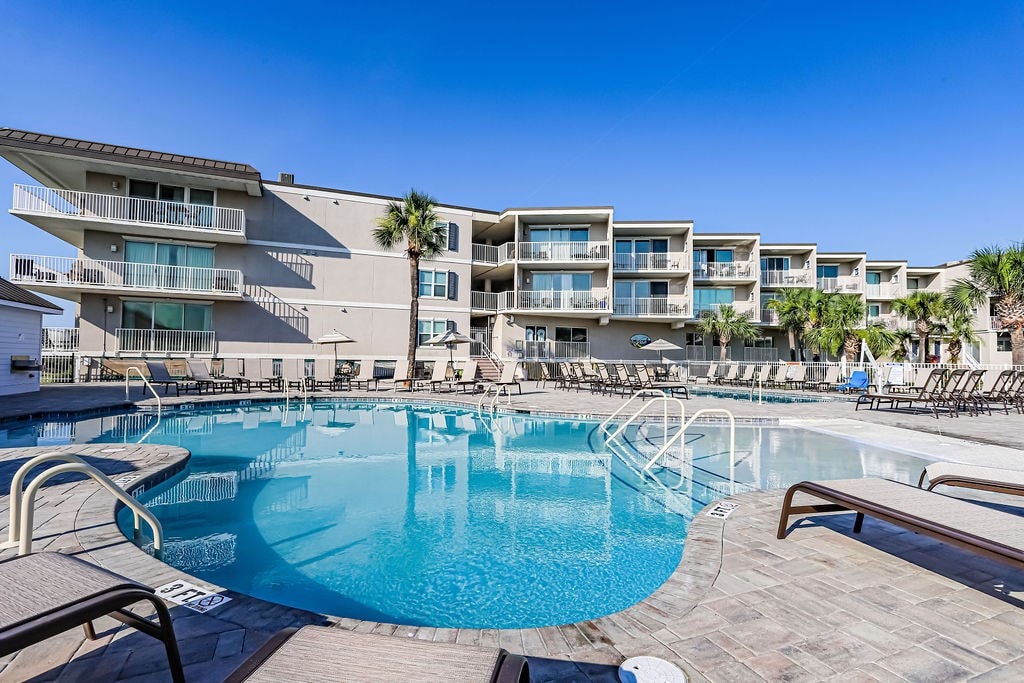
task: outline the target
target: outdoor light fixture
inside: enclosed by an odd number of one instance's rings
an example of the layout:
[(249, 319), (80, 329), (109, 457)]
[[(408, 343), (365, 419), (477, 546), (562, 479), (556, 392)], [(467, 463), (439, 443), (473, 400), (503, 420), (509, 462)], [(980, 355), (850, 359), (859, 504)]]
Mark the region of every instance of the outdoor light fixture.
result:
[(111, 314), (114, 312), (114, 308), (112, 305), (108, 305), (105, 307), (106, 313)]
[(112, 181), (112, 189), (116, 191), (117, 190), (119, 189), (119, 182), (115, 180), (116, 181)]
[(112, 253), (116, 253), (118, 250), (118, 246), (115, 244), (111, 244), (110, 246), (110, 250)]

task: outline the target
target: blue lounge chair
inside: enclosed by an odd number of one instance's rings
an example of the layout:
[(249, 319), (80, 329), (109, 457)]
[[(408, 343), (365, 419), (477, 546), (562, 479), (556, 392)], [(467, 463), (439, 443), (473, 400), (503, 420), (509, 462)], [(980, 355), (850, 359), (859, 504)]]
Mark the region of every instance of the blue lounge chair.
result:
[(864, 371), (854, 371), (847, 382), (838, 386), (837, 390), (841, 391), (860, 390), (866, 390), (869, 386), (869, 379), (867, 373)]

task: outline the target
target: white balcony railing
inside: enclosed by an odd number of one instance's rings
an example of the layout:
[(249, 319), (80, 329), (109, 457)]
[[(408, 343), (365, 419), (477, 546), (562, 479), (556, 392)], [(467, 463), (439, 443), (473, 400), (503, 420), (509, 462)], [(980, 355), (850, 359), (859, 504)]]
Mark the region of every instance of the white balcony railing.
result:
[(687, 272), (690, 267), (690, 258), (688, 252), (668, 252), (664, 253), (617, 253), (612, 257), (615, 270), (623, 272), (671, 271)]
[(215, 335), (214, 331), (144, 329), (116, 328), (116, 334), (119, 351), (123, 353), (189, 353), (210, 354), (214, 352)]
[(64, 352), (77, 351), (79, 347), (79, 329), (75, 327), (42, 327), (42, 352)]
[(472, 259), (474, 263), (488, 265), (499, 265), (515, 260), (515, 244), (511, 242), (500, 245), (491, 245), (475, 243), (472, 244)]
[(863, 291), (863, 284), (861, 278), (856, 276), (840, 276), (836, 277), (817, 277), (816, 284), (817, 289), (827, 292), (852, 293), (858, 293)]
[(731, 306), (735, 312), (742, 315), (745, 314), (751, 317), (751, 319), (756, 320), (756, 315), (757, 310), (753, 303), (745, 301), (737, 301), (730, 303), (723, 303), (705, 304), (699, 303), (694, 305), (694, 317), (699, 317), (705, 312), (720, 310), (724, 306)]
[(761, 308), (760, 317), (760, 321), (766, 324), (775, 325), (779, 324), (779, 312), (773, 309), (765, 308)]
[(889, 329), (898, 329), (903, 326), (903, 320), (900, 316), (893, 314), (880, 314), (878, 315), (867, 315), (866, 320), (867, 324), (879, 324)]
[(689, 307), (686, 297), (668, 296), (666, 297), (631, 298), (615, 298), (613, 311), (615, 316), (640, 317), (687, 317)]
[(495, 292), (475, 291), (471, 291), (471, 309), (494, 311), (498, 310), (499, 293)]
[(595, 289), (593, 290), (558, 290), (506, 292), (502, 293), (503, 300), (499, 301), (500, 310), (562, 311), (606, 310), (608, 306), (606, 290)]
[(880, 284), (866, 284), (865, 289), (866, 297), (870, 299), (881, 299), (898, 298), (905, 295), (903, 287), (896, 283), (884, 283)]
[(796, 270), (765, 270), (761, 272), (761, 284), (766, 286), (785, 287), (809, 287), (810, 277), (808, 271)]
[(120, 261), (80, 259), (65, 257), (12, 254), (10, 258), (10, 280), (16, 283), (87, 289), (112, 289), (130, 291), (147, 291), (210, 294), (220, 293), (242, 295), (242, 273), (238, 270), (124, 262)]
[(209, 206), (49, 188), (15, 183), (12, 212), (65, 218), (69, 219), (173, 227), (245, 236), (245, 215), (243, 209)]
[(520, 261), (548, 262), (555, 261), (565, 262), (578, 261), (600, 261), (609, 259), (608, 244), (604, 242), (578, 241), (569, 241), (567, 242), (521, 242), (518, 246)]
[[(544, 341), (523, 341), (522, 360), (545, 360), (549, 361), (583, 359), (590, 357), (590, 342), (583, 342), (543, 340)], [(518, 351), (510, 349), (509, 355), (518, 355)]]
[(750, 261), (737, 261), (735, 262), (698, 262), (694, 264), (694, 278), (699, 279), (754, 279), (754, 264)]

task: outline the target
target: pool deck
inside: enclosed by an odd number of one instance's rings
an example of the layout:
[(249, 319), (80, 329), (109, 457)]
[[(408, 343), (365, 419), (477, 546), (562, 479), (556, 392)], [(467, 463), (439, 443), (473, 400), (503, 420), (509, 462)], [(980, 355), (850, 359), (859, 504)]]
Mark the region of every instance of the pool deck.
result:
[[(499, 645), (531, 656), (537, 681), (615, 681), (615, 666), (625, 657), (647, 654), (677, 662), (695, 681), (824, 680), (1020, 680), (1024, 671), (1024, 573), (869, 518), (861, 535), (852, 536), (850, 514), (820, 516), (797, 526), (784, 541), (775, 539), (781, 490), (734, 495), (740, 507), (725, 521), (701, 515), (694, 519), (679, 569), (655, 594), (628, 610), (592, 621), (544, 629), (490, 630), (415, 628), (324, 617), (232, 593), (233, 601), (202, 616), (179, 606), (171, 609), (189, 681), (218, 681), (281, 626), (333, 622), (337, 627), (439, 641)], [(955, 418), (854, 410), (852, 403), (766, 404), (700, 397), (686, 401), (688, 414), (703, 407), (729, 408), (740, 418), (811, 427), (936, 458), (1024, 469), (1024, 417), (1016, 414)], [(65, 478), (43, 487), (36, 520), (36, 547), (69, 552), (155, 587), (187, 576), (143, 553), (120, 534), (113, 522), (113, 501), (90, 482)], [(97, 642), (85, 641), (79, 628), (0, 660), (0, 680), (168, 680), (160, 645), (109, 620)], [(189, 455), (183, 449), (164, 446), (115, 446), (106, 444), (68, 447), (90, 456), (104, 472), (137, 475), (130, 488), (181, 466)], [(37, 396), (0, 399), (0, 418), (37, 413), (67, 412), (125, 405), (123, 386), (46, 387)], [(511, 402), (512, 409), (596, 415), (609, 414), (623, 399), (549, 389), (537, 390), (531, 381)], [(0, 485), (5, 492), (15, 465), (46, 448), (0, 450)], [(985, 494), (986, 500), (1021, 515), (1021, 499)], [(6, 536), (8, 497), (0, 496), (0, 534)], [(207, 398), (190, 395), (166, 403), (197, 403)], [(270, 396), (253, 393), (228, 398), (257, 399)], [(475, 406), (475, 397), (453, 398)]]

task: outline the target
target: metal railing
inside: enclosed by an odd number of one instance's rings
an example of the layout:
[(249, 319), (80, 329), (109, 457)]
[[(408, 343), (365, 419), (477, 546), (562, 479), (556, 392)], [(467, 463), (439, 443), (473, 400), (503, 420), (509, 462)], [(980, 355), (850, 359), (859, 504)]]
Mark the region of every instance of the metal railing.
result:
[(780, 357), (780, 349), (773, 347), (744, 347), (743, 354), (745, 362), (767, 362), (778, 361)]
[(767, 324), (775, 325), (779, 324), (779, 312), (773, 309), (767, 308), (760, 308), (760, 322)]
[(79, 344), (79, 329), (76, 327), (42, 327), (42, 352), (69, 352), (78, 350)]
[[(522, 360), (531, 361), (548, 361), (590, 359), (590, 342), (585, 342), (545, 340), (541, 341), (523, 341)], [(518, 354), (513, 348), (506, 351), (511, 358)]]
[(884, 283), (882, 284), (865, 284), (865, 291), (866, 297), (870, 299), (877, 298), (898, 298), (905, 295), (905, 290), (899, 284), (891, 283)]
[(497, 311), (499, 302), (499, 292), (471, 291), (471, 308), (480, 310)]
[(494, 265), (498, 265), (515, 260), (515, 245), (512, 241), (501, 245), (490, 245), (475, 243), (472, 244), (472, 259), (474, 263)]
[(810, 276), (807, 271), (799, 270), (762, 270), (760, 280), (762, 285), (778, 287), (805, 287), (809, 286)]
[(867, 315), (866, 320), (867, 324), (878, 324), (882, 325), (888, 329), (899, 329), (910, 324), (904, 324), (904, 319), (897, 315), (893, 314), (880, 314), (878, 315)]
[(593, 290), (555, 290), (507, 292), (502, 293), (504, 300), (499, 300), (499, 310), (559, 310), (566, 311), (608, 309), (607, 293), (603, 290)]
[(731, 306), (737, 314), (748, 314), (753, 318), (757, 310), (752, 302), (744, 301), (735, 301), (730, 303), (695, 304), (694, 311), (694, 317), (698, 317), (705, 311), (710, 312), (719, 310), (724, 306)]
[(661, 271), (676, 271), (685, 272), (689, 270), (691, 264), (689, 252), (681, 252), (645, 253), (615, 253), (613, 257), (614, 270), (626, 272)]
[(208, 294), (224, 293), (242, 295), (242, 274), (240, 270), (88, 259), (69, 257), (10, 254), (10, 280), (18, 284), (30, 284), (80, 288), (113, 289), (131, 291), (144, 290), (148, 291)]
[[(19, 547), (18, 554), (24, 555), (32, 552), (32, 535), (35, 498), (38, 491), (46, 481), (56, 476), (72, 472), (86, 474), (112, 494), (133, 512), (136, 539), (141, 528), (140, 519), (144, 519), (150, 526), (153, 534), (153, 547), (158, 558), (163, 548), (163, 535), (161, 523), (152, 513), (103, 473), (91, 466), (78, 456), (70, 453), (52, 452), (42, 454), (31, 459), (18, 469), (11, 481), (9, 501), (9, 524), (8, 541), (0, 546), (4, 548)], [(55, 461), (67, 463), (46, 470), (30, 482), (29, 486), (23, 490), (24, 481), (29, 472), (40, 464)]]
[(12, 212), (61, 217), (69, 219), (173, 227), (245, 236), (245, 214), (242, 209), (181, 203), (157, 200), (57, 189), (19, 184), (14, 184)]
[(688, 303), (685, 297), (675, 296), (667, 296), (665, 297), (615, 298), (613, 311), (614, 315), (621, 316), (644, 317), (687, 317), (689, 308)]
[(752, 279), (756, 278), (753, 261), (736, 261), (734, 262), (698, 262), (694, 264), (694, 279)]
[(816, 278), (816, 288), (822, 291), (828, 292), (849, 293), (858, 293), (863, 291), (863, 283), (860, 277), (854, 276), (840, 276), (836, 277), (820, 277)]
[(608, 246), (607, 242), (577, 241), (567, 241), (565, 242), (520, 242), (518, 246), (518, 257), (520, 261), (596, 261), (607, 260), (609, 256)]
[(120, 352), (129, 353), (188, 353), (213, 354), (215, 346), (215, 331), (173, 330), (117, 328), (115, 332)]

